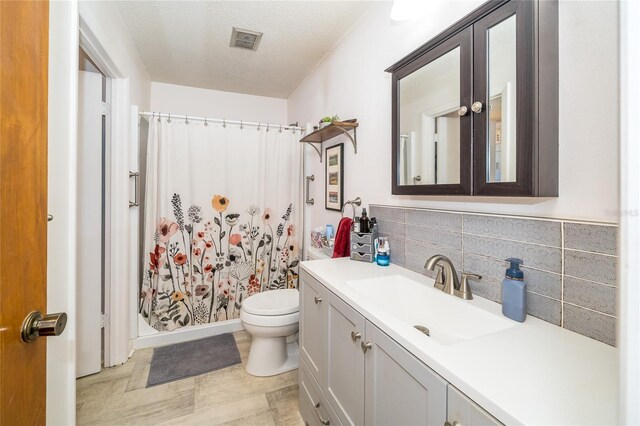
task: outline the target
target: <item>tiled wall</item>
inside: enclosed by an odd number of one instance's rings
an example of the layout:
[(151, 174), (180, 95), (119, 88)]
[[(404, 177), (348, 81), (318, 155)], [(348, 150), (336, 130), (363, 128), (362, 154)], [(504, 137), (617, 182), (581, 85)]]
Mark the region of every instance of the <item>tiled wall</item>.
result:
[(450, 212), (370, 205), (370, 216), (378, 219), (380, 235), (388, 237), (391, 248), (391, 262), (426, 275), (424, 265), (427, 258), (436, 254), (443, 254), (451, 259), (457, 270), (481, 274), (483, 278), (478, 282), (470, 282), (473, 294), (501, 303), (501, 284), (507, 265), (504, 258), (517, 257), (524, 260), (523, 269), (527, 286), (528, 314), (611, 345), (616, 345), (616, 299), (617, 285), (616, 276), (617, 256), (616, 249), (617, 225), (586, 224), (569, 221)]

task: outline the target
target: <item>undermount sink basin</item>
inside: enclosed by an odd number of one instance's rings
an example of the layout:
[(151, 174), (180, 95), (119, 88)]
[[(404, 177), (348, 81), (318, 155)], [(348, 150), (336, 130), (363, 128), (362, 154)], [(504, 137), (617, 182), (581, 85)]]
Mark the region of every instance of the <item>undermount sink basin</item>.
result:
[(400, 275), (350, 281), (346, 282), (348, 286), (379, 306), (411, 327), (418, 326), (428, 329), (428, 334), (418, 328), (424, 335), (424, 338), (431, 339), (441, 344), (450, 345), (477, 338), (515, 326), (516, 324), (502, 316), (482, 309), (469, 302), (443, 292), (432, 287), (433, 281), (425, 276), (425, 283), (420, 283)]

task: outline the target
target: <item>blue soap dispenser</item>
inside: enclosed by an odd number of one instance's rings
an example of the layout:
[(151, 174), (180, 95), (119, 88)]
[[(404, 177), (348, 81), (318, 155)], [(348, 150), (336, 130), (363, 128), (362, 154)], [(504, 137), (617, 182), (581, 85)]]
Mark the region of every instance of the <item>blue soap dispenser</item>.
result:
[(520, 259), (514, 258), (509, 258), (505, 261), (510, 262), (510, 266), (506, 271), (506, 276), (502, 283), (502, 314), (513, 320), (521, 322), (525, 321), (526, 317), (526, 285), (524, 282), (524, 275), (519, 266), (524, 262)]

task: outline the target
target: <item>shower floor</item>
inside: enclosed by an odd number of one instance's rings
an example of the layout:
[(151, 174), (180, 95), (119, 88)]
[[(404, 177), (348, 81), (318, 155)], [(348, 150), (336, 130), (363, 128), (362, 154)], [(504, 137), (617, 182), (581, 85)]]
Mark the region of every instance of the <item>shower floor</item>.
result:
[(251, 340), (247, 333), (242, 331), (234, 333), (242, 363), (206, 374), (145, 389), (153, 348), (137, 350), (127, 364), (103, 370), (97, 374), (77, 379), (77, 425), (173, 424), (178, 425), (194, 425), (198, 424), (215, 425), (304, 425), (298, 410), (298, 384), (297, 370), (276, 376), (264, 378), (254, 377), (248, 374), (245, 369)]

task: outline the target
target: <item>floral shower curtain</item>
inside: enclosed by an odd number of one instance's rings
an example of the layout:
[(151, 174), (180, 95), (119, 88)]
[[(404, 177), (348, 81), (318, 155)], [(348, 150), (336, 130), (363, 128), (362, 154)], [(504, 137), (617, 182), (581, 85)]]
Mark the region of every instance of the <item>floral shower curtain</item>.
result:
[(159, 330), (172, 330), (181, 327), (238, 318), (243, 301), (257, 292), (285, 288), (297, 288), (300, 247), (299, 240), (302, 218), (302, 195), (300, 186), (302, 174), (300, 132), (280, 131), (276, 128), (223, 125), (177, 119), (161, 119), (151, 118), (148, 141), (145, 219), (145, 266), (139, 310), (149, 324)]

